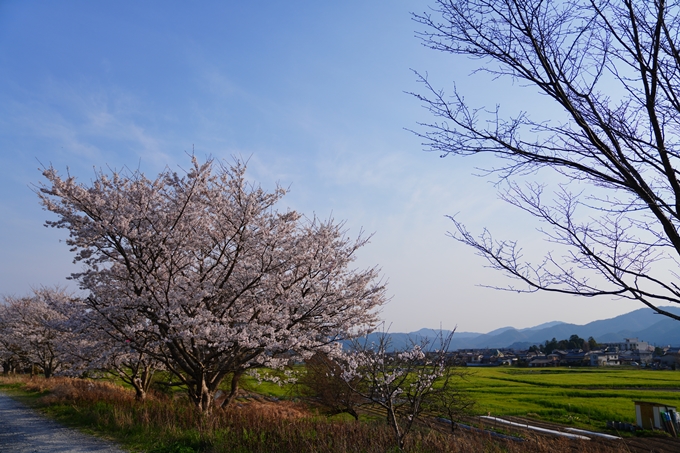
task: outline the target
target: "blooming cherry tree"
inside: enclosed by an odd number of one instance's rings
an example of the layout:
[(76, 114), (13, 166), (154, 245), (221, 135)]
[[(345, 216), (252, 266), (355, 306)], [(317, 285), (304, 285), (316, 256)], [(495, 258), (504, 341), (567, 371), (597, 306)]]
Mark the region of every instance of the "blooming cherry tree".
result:
[[(351, 350), (343, 355), (341, 359), (337, 361), (344, 369), (342, 376), (348, 387), (365, 399), (383, 408), (387, 414), (387, 421), (392, 429), (399, 448), (403, 450), (406, 438), (414, 423), (432, 404), (441, 395), (442, 385), (448, 385), (450, 381), (446, 377), (449, 371), (447, 360), (447, 353), (454, 331), (446, 335), (440, 331), (438, 341), (439, 347), (435, 349), (432, 341), (427, 339), (419, 343), (413, 342), (410, 348), (400, 351), (392, 351), (390, 336), (385, 331), (378, 335), (377, 343), (368, 344), (367, 339), (363, 343), (355, 339)], [(435, 389), (436, 381), (439, 385)]]
[(72, 334), (59, 328), (65, 317), (58, 311), (53, 309), (51, 304), (62, 303), (72, 297), (60, 288), (51, 289), (44, 288), (34, 291), (34, 296), (21, 298), (5, 297), (5, 304), (0, 313), (0, 342), (7, 358), (11, 361), (27, 363), (38, 366), (43, 372), (46, 378), (63, 369), (67, 362), (65, 354), (60, 349), (60, 345), (69, 343)]
[(63, 314), (67, 319), (61, 323), (61, 328), (70, 332), (72, 337), (70, 342), (59, 345), (59, 349), (67, 358), (71, 366), (67, 373), (73, 375), (81, 375), (87, 371), (91, 375), (112, 373), (134, 388), (138, 402), (144, 400), (151, 384), (155, 371), (161, 369), (162, 365), (159, 361), (148, 354), (145, 349), (137, 350), (129, 339), (121, 338), (120, 333), (102, 320), (98, 314), (90, 309), (84, 301), (77, 299), (73, 299), (67, 304), (52, 307)]
[(227, 375), (232, 375), (232, 389), (226, 404), (234, 398), (240, 376), (247, 370), (255, 367), (280, 365), (293, 354), (310, 355), (313, 351), (329, 347), (334, 341), (364, 333), (376, 320), (375, 309), (385, 302), (385, 289), (375, 268), (357, 271), (351, 267), (356, 251), (368, 242), (366, 238), (348, 239), (339, 223), (306, 218), (293, 211), (279, 212), (274, 208), (286, 191), (279, 187), (270, 193), (245, 181), (245, 165), (239, 162), (229, 166), (211, 160), (201, 164), (193, 157), (190, 169), (181, 175), (166, 169), (153, 181), (139, 172), (106, 174), (100, 171), (90, 186), (78, 183), (74, 177), (62, 177), (51, 167), (43, 172), (47, 181), (38, 192), (44, 206), (59, 217), (47, 225), (68, 230), (75, 261), (84, 264), (83, 272), (72, 275), (89, 294), (84, 302), (119, 343), (124, 341), (163, 363), (189, 390), (189, 396), (201, 412), (210, 412), (217, 387)]
[(27, 348), (20, 338), (14, 335), (14, 324), (17, 319), (17, 314), (10, 302), (12, 299), (5, 298), (4, 303), (0, 303), (0, 363), (2, 366), (4, 374), (12, 373), (22, 366), (29, 364)]

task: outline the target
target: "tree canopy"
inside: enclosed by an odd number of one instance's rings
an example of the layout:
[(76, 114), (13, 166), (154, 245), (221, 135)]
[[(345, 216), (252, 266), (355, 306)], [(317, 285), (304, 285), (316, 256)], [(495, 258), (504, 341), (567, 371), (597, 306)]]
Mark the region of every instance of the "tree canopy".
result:
[(68, 242), (84, 270), (74, 275), (88, 295), (84, 302), (112, 338), (159, 361), (189, 388), (190, 397), (201, 411), (210, 412), (217, 387), (227, 375), (232, 375), (232, 392), (226, 403), (234, 397), (240, 375), (251, 367), (282, 365), (296, 354), (306, 356), (320, 349), (331, 348), (336, 340), (361, 334), (377, 320), (376, 309), (385, 302), (385, 289), (376, 269), (356, 270), (351, 267), (357, 250), (368, 242), (366, 238), (349, 239), (345, 234), (342, 223), (309, 219), (293, 211), (278, 212), (275, 207), (286, 192), (281, 187), (269, 192), (246, 181), (244, 163), (238, 162), (228, 166), (210, 159), (202, 165), (193, 157), (190, 169), (182, 175), (167, 169), (151, 180), (139, 172), (106, 174), (100, 171), (91, 185), (79, 184), (74, 177), (62, 178), (53, 167), (44, 170), (47, 183), (38, 191), (43, 205), (59, 217), (47, 225), (69, 230)]

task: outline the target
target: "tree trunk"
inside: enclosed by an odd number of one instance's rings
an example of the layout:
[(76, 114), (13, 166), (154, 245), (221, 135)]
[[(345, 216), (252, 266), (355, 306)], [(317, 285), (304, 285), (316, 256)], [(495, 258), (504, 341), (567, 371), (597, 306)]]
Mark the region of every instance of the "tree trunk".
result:
[(53, 366), (52, 368), (51, 364), (47, 364), (42, 367), (43, 369), (44, 375), (46, 379), (49, 379), (53, 374)]
[(402, 436), (400, 428), (398, 422), (396, 414), (391, 406), (387, 411), (387, 417), (389, 425), (391, 426), (394, 432), (397, 443), (400, 451), (403, 451), (404, 447), (404, 436)]
[(205, 416), (210, 415), (212, 411), (213, 407), (215, 388), (210, 388), (208, 385), (205, 374), (201, 372), (191, 375), (192, 379), (188, 380), (184, 380), (188, 388), (188, 395), (190, 399), (194, 404), (198, 412)]
[(141, 401), (145, 400), (147, 392), (151, 384), (152, 378), (153, 378), (154, 370), (151, 366), (147, 365), (142, 368), (140, 373), (138, 369), (138, 374), (131, 379), (131, 383), (134, 388), (136, 392), (136, 400)]
[(352, 408), (347, 408), (346, 407), (345, 412), (349, 414), (357, 421), (359, 420), (359, 416), (357, 412)]
[(146, 393), (144, 384), (142, 380), (138, 377), (132, 380), (132, 384), (135, 391), (136, 392), (135, 399), (140, 402), (145, 400), (146, 396)]
[(239, 370), (234, 372), (231, 381), (231, 388), (230, 392), (221, 405), (222, 408), (224, 408), (231, 404), (231, 402), (235, 399), (238, 389), (240, 379), (244, 372), (243, 370)]
[(198, 411), (202, 414), (207, 416), (212, 412), (213, 406), (214, 392), (211, 392), (203, 375), (200, 380), (196, 380), (193, 391), (189, 394), (195, 404)]

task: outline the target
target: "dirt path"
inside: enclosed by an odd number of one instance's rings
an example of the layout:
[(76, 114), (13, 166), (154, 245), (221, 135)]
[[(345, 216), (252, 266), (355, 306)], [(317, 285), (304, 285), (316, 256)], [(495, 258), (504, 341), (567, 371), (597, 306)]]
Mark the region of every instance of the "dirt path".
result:
[(44, 417), (4, 394), (0, 391), (0, 452), (15, 453), (40, 453), (44, 452), (63, 453), (125, 453), (121, 449), (110, 443), (62, 426), (55, 422)]

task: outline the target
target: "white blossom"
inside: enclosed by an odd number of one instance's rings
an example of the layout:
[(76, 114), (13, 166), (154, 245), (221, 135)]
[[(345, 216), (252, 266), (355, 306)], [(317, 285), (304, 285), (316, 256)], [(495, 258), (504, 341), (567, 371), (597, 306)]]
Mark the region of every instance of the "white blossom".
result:
[(234, 386), (245, 369), (264, 366), (282, 366), (292, 353), (307, 356), (319, 348), (331, 350), (333, 341), (365, 333), (377, 320), (375, 309), (385, 302), (384, 288), (376, 269), (358, 270), (351, 268), (355, 253), (368, 239), (348, 239), (340, 223), (306, 218), (294, 211), (278, 212), (275, 207), (285, 193), (280, 187), (269, 193), (247, 182), (243, 163), (225, 166), (211, 160), (201, 165), (193, 157), (191, 169), (182, 176), (167, 169), (152, 181), (139, 172), (99, 174), (90, 186), (77, 183), (73, 177), (61, 178), (53, 167), (43, 171), (48, 183), (39, 190), (43, 205), (59, 217), (47, 225), (70, 230), (67, 242), (85, 270), (73, 276), (89, 294), (85, 303), (119, 342), (130, 341), (136, 349), (155, 357), (190, 388), (190, 396), (201, 410), (208, 411), (218, 384), (230, 373)]

